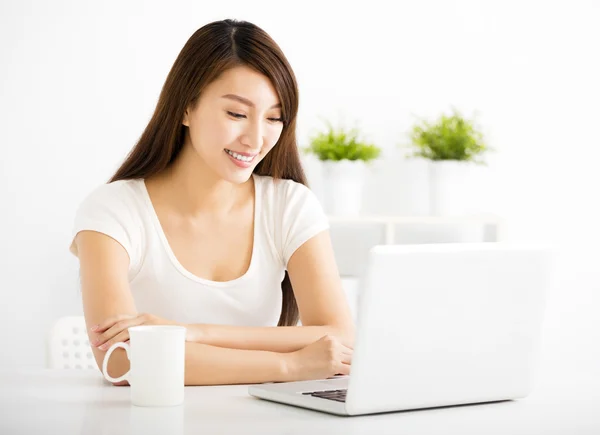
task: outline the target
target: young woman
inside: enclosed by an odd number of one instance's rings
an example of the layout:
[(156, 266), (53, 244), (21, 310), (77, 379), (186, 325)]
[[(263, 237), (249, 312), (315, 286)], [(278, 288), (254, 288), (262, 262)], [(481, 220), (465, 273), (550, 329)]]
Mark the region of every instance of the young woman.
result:
[[(178, 56), (166, 80), (152, 118), (135, 147), (108, 184), (101, 185), (88, 195), (76, 213), (71, 252), (79, 257), (85, 319), (99, 368), (106, 350), (113, 342), (129, 340), (127, 327), (145, 324), (177, 324), (187, 326), (185, 381), (187, 385), (251, 383), (317, 379), (350, 372), (354, 329), (331, 246), (326, 216), (306, 182), (296, 145), (295, 128), (299, 94), (293, 72), (280, 48), (263, 30), (248, 22), (226, 20), (207, 24), (192, 35)], [(109, 373), (116, 378), (129, 369), (129, 363), (123, 349), (117, 349), (110, 358)]]

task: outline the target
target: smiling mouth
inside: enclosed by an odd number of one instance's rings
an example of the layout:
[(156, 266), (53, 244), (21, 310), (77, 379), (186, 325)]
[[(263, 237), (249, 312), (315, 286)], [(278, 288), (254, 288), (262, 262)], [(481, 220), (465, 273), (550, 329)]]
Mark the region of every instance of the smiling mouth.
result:
[(245, 156), (243, 155), (227, 149), (225, 149), (225, 152), (235, 159), (241, 162), (249, 163), (253, 161), (257, 155), (251, 156)]

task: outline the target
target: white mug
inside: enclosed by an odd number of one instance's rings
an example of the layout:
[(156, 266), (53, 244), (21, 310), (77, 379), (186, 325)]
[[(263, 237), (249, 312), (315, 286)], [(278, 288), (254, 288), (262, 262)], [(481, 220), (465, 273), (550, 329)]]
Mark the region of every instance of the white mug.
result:
[[(130, 338), (129, 343), (119, 342), (112, 345), (108, 350), (104, 358), (102, 370), (105, 378), (109, 381), (114, 383), (126, 380), (130, 383), (132, 404), (138, 406), (173, 406), (180, 405), (184, 402), (185, 348), (186, 328), (182, 326), (160, 325), (141, 325), (128, 328)], [(113, 378), (107, 373), (107, 366), (111, 353), (118, 347), (125, 349), (127, 356), (130, 361), (130, 370), (121, 377)]]

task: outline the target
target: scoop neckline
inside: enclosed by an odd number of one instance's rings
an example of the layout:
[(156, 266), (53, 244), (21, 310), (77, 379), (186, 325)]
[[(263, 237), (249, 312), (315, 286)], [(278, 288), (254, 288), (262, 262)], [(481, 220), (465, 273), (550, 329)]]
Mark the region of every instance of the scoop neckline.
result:
[(259, 194), (260, 184), (254, 172), (252, 175), (254, 183), (254, 195), (255, 199), (254, 206), (253, 239), (253, 244), (250, 263), (249, 267), (244, 274), (232, 280), (226, 281), (215, 281), (200, 277), (194, 274), (188, 270), (180, 263), (170, 245), (159, 219), (146, 186), (145, 179), (140, 179), (140, 183), (144, 198), (145, 205), (149, 210), (153, 223), (165, 250), (171, 262), (181, 274), (192, 280), (209, 286), (218, 287), (226, 287), (234, 285), (247, 279), (253, 272), (256, 266), (259, 239), (258, 235), (260, 207), (260, 201), (261, 195)]

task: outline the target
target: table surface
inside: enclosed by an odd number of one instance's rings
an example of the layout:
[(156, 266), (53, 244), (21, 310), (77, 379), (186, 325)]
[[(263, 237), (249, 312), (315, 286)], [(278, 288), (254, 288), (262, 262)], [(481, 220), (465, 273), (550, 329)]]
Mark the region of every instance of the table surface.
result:
[(536, 390), (527, 398), (514, 401), (352, 417), (341, 417), (265, 401), (247, 395), (247, 386), (185, 387), (185, 402), (182, 406), (167, 408), (142, 408), (130, 405), (128, 387), (115, 387), (105, 382), (97, 371), (32, 370), (0, 371), (0, 434), (33, 434), (44, 433), (93, 435), (98, 434), (167, 434), (171, 435), (192, 434), (228, 434), (247, 433), (268, 434), (364, 434), (382, 433), (405, 434), (519, 434), (575, 434), (579, 435), (600, 434), (600, 377), (595, 373), (573, 373), (570, 379), (539, 375)]

